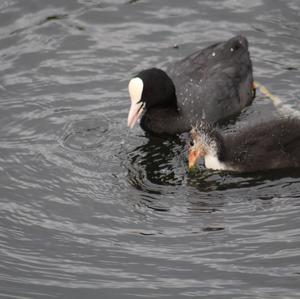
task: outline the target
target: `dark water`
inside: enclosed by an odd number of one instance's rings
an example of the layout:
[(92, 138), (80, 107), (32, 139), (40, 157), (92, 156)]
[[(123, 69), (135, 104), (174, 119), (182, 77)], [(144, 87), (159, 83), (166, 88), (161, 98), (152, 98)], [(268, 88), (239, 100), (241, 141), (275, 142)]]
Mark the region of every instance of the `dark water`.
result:
[(181, 140), (148, 139), (139, 127), (131, 131), (126, 128), (128, 106), (127, 81), (133, 73), (143, 68), (163, 65), (219, 40), (227, 39), (238, 33), (244, 33), (249, 39), (255, 78), (281, 99), (274, 102), (259, 92), (255, 102), (239, 118), (236, 125), (241, 126), (280, 114), (299, 115), (300, 73), (300, 4), (298, 0), (284, 1), (264, 0), (246, 1), (179, 1), (67, 0), (1, 0), (0, 5), (0, 57), (1, 61), (0, 102), (0, 173), (1, 179), (0, 208), (0, 298), (264, 298), (300, 298), (300, 171), (245, 175), (222, 174), (202, 169), (195, 175), (187, 175), (186, 149)]

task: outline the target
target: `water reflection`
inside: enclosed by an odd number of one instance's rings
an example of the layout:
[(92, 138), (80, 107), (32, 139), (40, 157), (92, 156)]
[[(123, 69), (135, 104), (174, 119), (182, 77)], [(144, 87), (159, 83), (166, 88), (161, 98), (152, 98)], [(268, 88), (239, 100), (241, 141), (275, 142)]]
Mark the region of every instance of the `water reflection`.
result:
[(180, 162), (180, 151), (184, 145), (181, 142), (179, 138), (165, 137), (145, 136), (144, 143), (135, 147), (127, 153), (126, 160), (127, 160), (126, 165), (128, 171), (127, 175), (129, 184), (137, 190), (141, 191), (139, 200), (135, 204), (146, 206), (157, 211), (168, 211), (169, 209), (161, 200), (161, 195), (170, 196), (176, 192), (175, 186), (181, 186), (184, 178), (183, 173), (180, 173), (180, 168), (177, 167)]
[[(176, 165), (176, 160), (183, 159), (184, 156), (182, 152), (184, 145), (179, 138), (174, 138), (170, 137), (168, 138), (148, 136), (148, 140), (145, 144), (139, 145), (129, 154), (128, 159), (131, 165), (131, 169), (129, 169), (129, 175), (132, 179), (136, 174), (141, 178), (143, 177), (152, 184), (161, 185), (173, 185), (173, 186), (181, 184), (182, 178), (177, 177), (175, 169)], [(139, 190), (143, 184), (140, 180), (133, 179), (138, 184), (134, 184)]]

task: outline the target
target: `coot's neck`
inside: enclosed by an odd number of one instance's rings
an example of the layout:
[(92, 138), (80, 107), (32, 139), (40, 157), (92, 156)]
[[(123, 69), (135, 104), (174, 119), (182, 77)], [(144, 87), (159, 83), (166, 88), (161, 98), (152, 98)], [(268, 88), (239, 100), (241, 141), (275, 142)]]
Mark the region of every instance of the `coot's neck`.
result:
[(227, 157), (225, 141), (223, 136), (218, 132), (214, 130), (212, 138), (213, 138), (214, 143), (213, 141), (213, 147), (204, 158), (205, 162), (205, 166), (210, 169), (219, 170), (233, 170), (232, 166), (229, 164), (226, 158)]
[(146, 110), (141, 120), (141, 127), (146, 131), (156, 134), (168, 134), (173, 135), (185, 132), (188, 132), (191, 128), (191, 124), (190, 120), (183, 117), (180, 112), (177, 108), (177, 104), (163, 108), (159, 107), (160, 108), (154, 107)]
[(211, 159), (213, 157), (221, 162), (224, 162), (226, 158), (226, 150), (224, 137), (212, 126), (208, 125), (206, 130), (206, 128), (202, 129), (204, 130), (202, 137), (203, 141), (204, 140), (207, 151), (207, 157), (208, 155)]

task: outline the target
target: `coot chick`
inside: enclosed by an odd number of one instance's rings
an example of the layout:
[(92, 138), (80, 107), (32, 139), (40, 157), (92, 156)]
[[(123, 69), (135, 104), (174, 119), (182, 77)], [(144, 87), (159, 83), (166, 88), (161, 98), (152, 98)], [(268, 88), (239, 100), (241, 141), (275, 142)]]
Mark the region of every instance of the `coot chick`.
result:
[(204, 157), (205, 167), (216, 170), (224, 170), (240, 172), (250, 172), (274, 169), (293, 168), (300, 167), (300, 119), (287, 119), (273, 120), (269, 122), (258, 124), (252, 127), (242, 129), (238, 132), (225, 135), (220, 134), (213, 126), (203, 122), (198, 126), (191, 130), (191, 142), (188, 155), (189, 165), (189, 169), (192, 169), (200, 158)]
[(160, 69), (154, 68), (143, 70), (130, 80), (128, 88), (131, 100), (131, 106), (128, 117), (128, 125), (131, 129), (142, 114), (141, 127), (146, 131), (159, 134), (175, 134), (189, 131), (201, 118), (210, 123), (222, 122), (227, 119), (238, 114), (243, 108), (251, 103), (253, 99), (253, 84), (252, 65), (249, 54), (247, 39), (240, 35), (234, 37), (227, 41), (215, 44), (193, 54), (182, 60), (177, 62), (166, 72)]

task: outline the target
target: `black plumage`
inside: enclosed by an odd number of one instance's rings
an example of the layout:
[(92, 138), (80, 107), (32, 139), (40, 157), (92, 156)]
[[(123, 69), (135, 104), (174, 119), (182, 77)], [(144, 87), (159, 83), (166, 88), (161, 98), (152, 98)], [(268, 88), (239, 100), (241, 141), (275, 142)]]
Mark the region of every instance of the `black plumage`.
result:
[(145, 106), (145, 111), (141, 120), (141, 125), (144, 130), (154, 133), (160, 134), (164, 133), (173, 134), (189, 131), (201, 118), (210, 123), (222, 122), (227, 119), (238, 114), (243, 108), (251, 103), (253, 99), (253, 84), (252, 65), (248, 49), (248, 43), (246, 38), (240, 35), (227, 41), (209, 46), (203, 50), (198, 51), (182, 60), (177, 62), (168, 68), (166, 72), (159, 69), (154, 68), (142, 71), (136, 77), (141, 78), (143, 82), (143, 89), (141, 100)]
[(291, 168), (300, 167), (300, 119), (282, 119), (280, 120), (274, 120), (267, 123), (262, 123), (250, 128), (246, 128), (235, 134), (231, 134), (225, 135), (224, 140), (223, 153), (219, 152), (219, 160), (227, 165), (238, 169), (238, 171), (247, 172), (270, 169), (287, 168)]
[[(211, 127), (205, 126), (200, 129), (193, 129), (192, 134), (192, 138), (194, 143), (190, 150), (195, 152), (199, 151), (199, 156), (204, 156), (205, 164), (209, 168), (235, 171), (242, 172), (250, 172), (274, 169), (292, 168), (296, 168), (300, 167), (300, 119), (286, 118), (288, 119), (280, 119), (258, 124), (254, 126), (242, 129), (234, 133), (223, 135)], [(213, 162), (211, 157), (217, 158), (217, 162)], [(194, 158), (193, 163), (198, 160)], [(216, 168), (211, 166), (216, 164)]]

